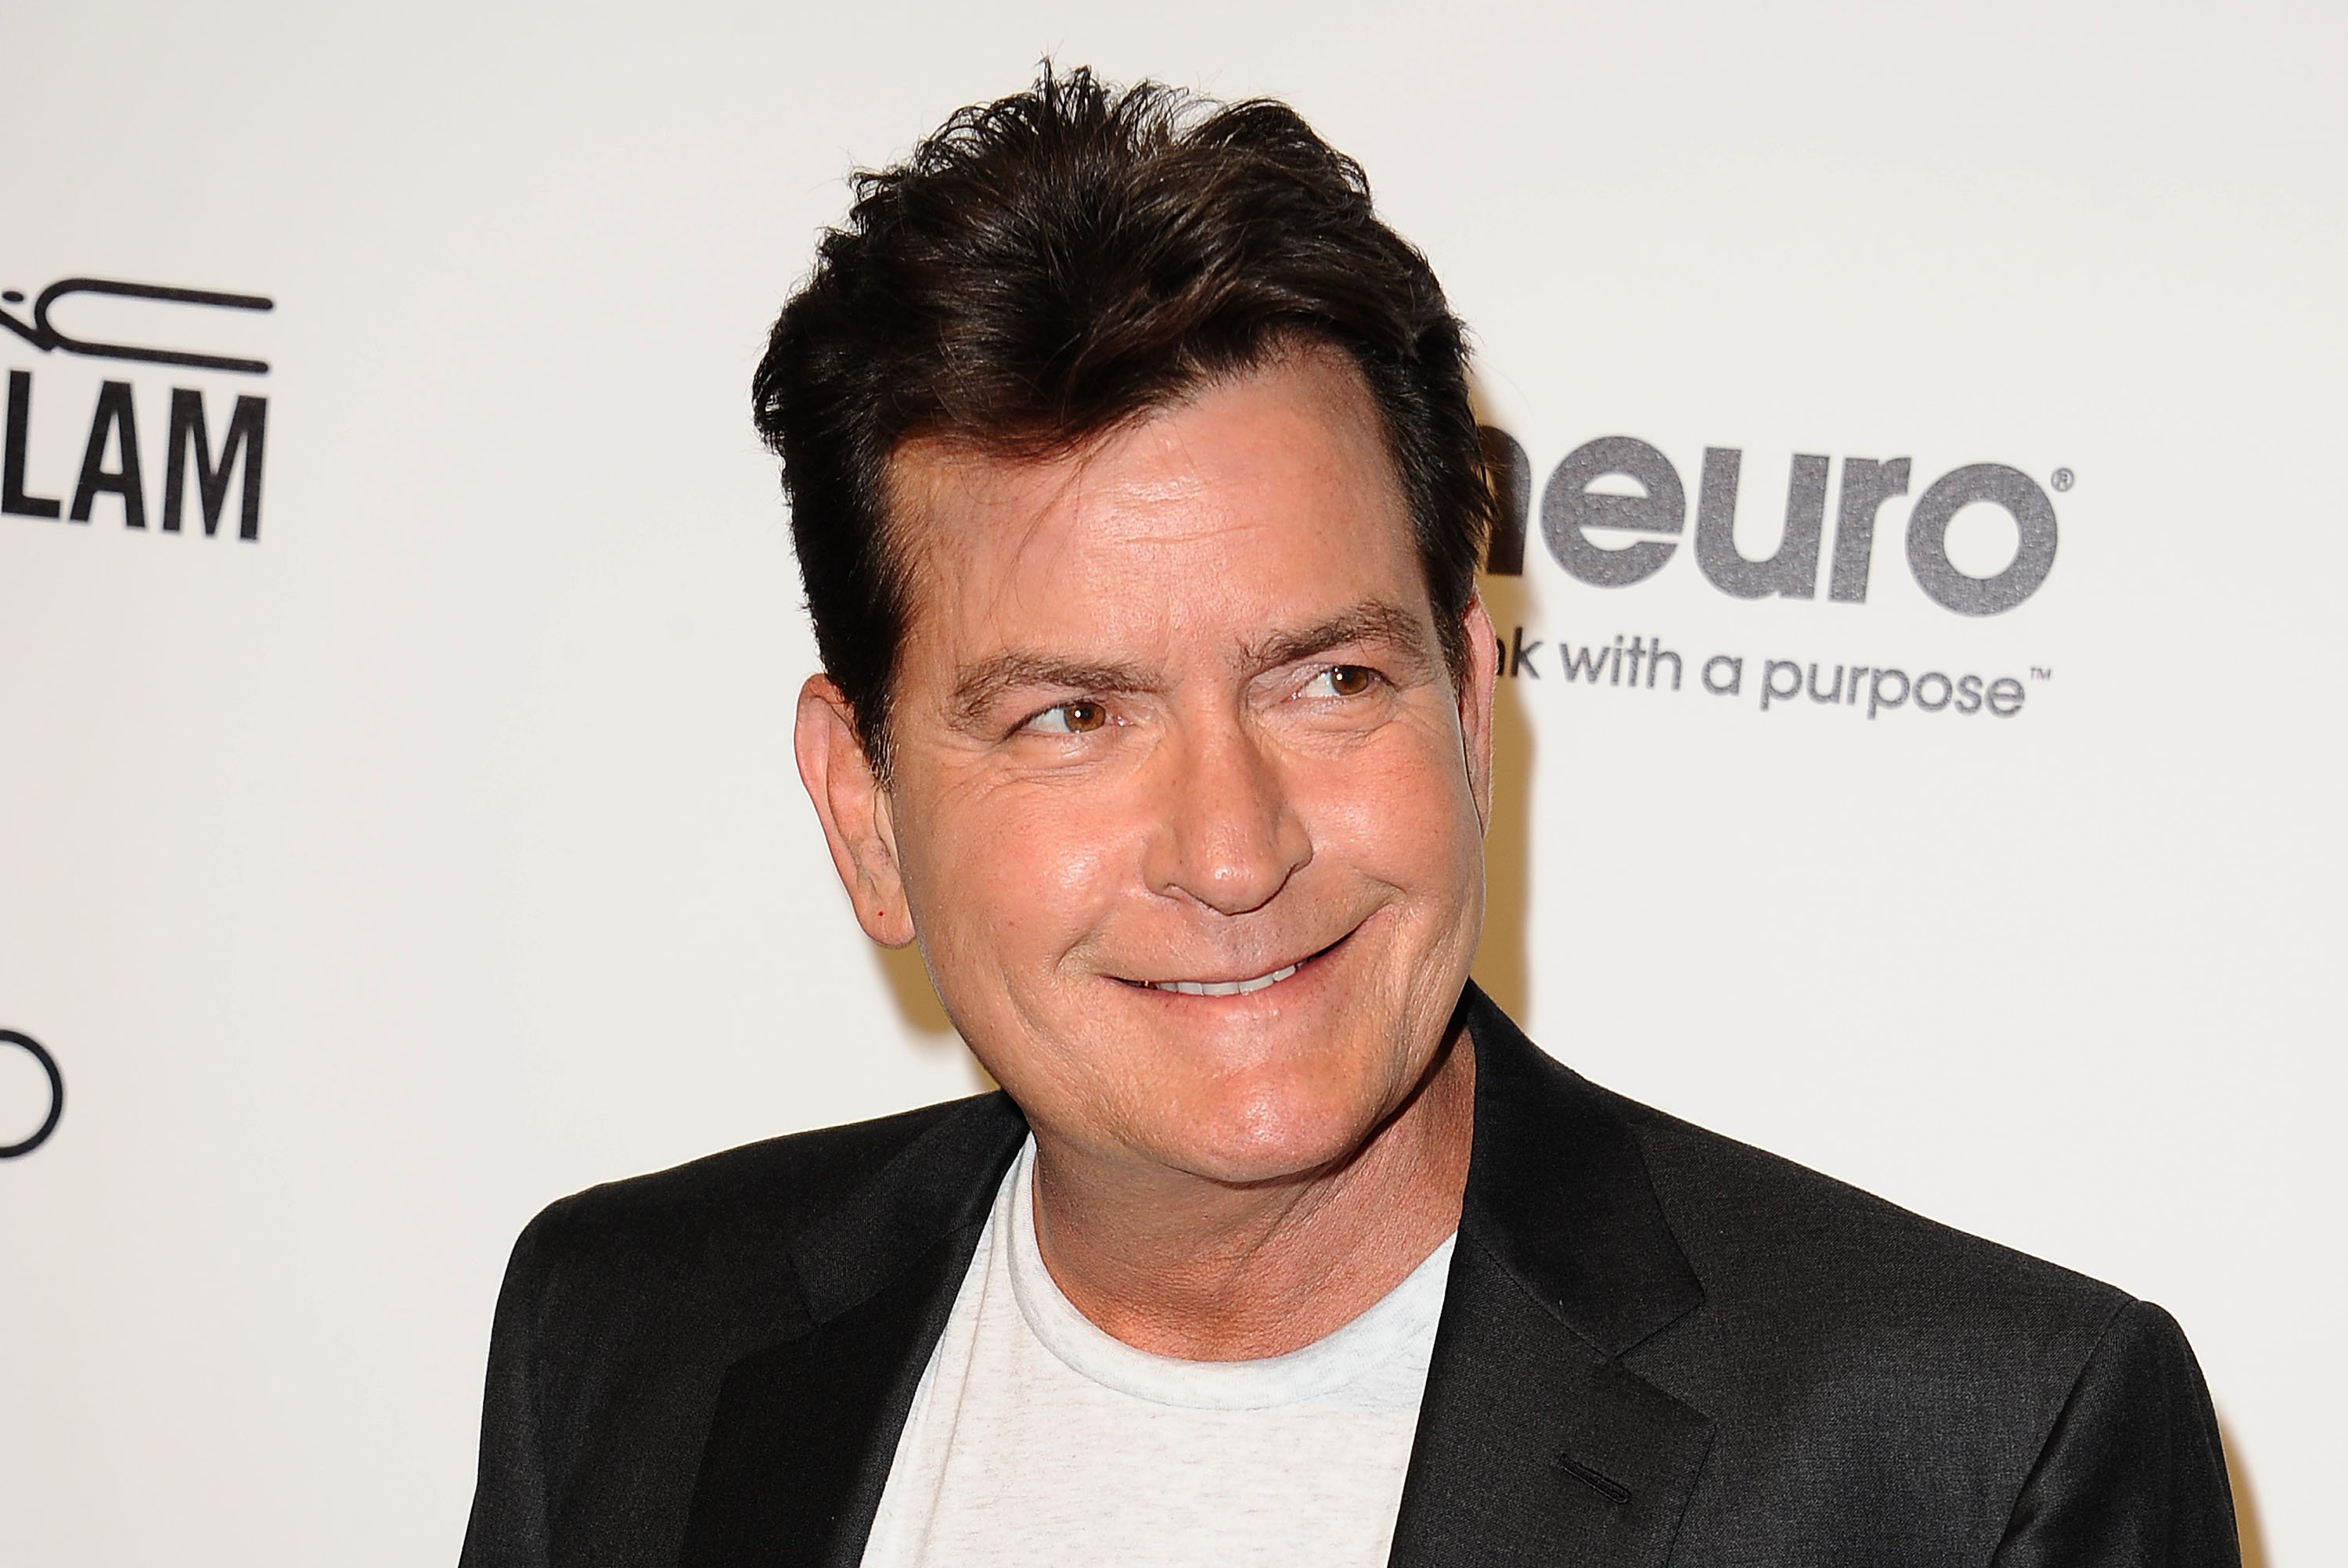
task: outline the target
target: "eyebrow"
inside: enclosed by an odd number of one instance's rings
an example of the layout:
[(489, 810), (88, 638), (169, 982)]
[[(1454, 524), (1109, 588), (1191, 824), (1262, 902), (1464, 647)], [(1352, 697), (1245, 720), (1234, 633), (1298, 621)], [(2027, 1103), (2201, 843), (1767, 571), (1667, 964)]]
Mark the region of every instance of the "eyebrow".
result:
[(1041, 688), (1110, 692), (1143, 692), (1157, 690), (1159, 683), (1133, 665), (1090, 662), (1014, 650), (993, 656), (966, 669), (958, 677), (948, 705), (952, 721), (963, 728), (979, 727), (1006, 692)]
[(1303, 628), (1280, 631), (1246, 649), (1247, 662), (1254, 670), (1268, 670), (1309, 659), (1335, 648), (1356, 643), (1385, 646), (1405, 658), (1424, 663), (1429, 651), (1422, 618), (1388, 601), (1369, 599), (1323, 620)]
[[(1117, 693), (1146, 693), (1163, 690), (1163, 681), (1133, 664), (1092, 661), (1025, 651), (1010, 651), (989, 657), (967, 668), (958, 676), (947, 707), (953, 723), (966, 729), (982, 728), (995, 706), (1008, 692), (1040, 689)], [(1420, 617), (1387, 601), (1371, 599), (1305, 627), (1278, 630), (1242, 650), (1241, 662), (1251, 673), (1294, 663), (1348, 644), (1383, 644), (1407, 660), (1425, 662), (1429, 647)]]

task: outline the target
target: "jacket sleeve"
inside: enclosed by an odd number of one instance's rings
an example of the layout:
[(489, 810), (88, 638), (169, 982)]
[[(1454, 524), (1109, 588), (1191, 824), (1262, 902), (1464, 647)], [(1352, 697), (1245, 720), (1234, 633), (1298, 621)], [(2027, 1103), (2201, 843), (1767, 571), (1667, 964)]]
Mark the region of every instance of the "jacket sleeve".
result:
[(492, 1326), (483, 1405), (477, 1488), (459, 1562), (461, 1568), (548, 1568), (551, 1549), (546, 1457), (542, 1444), (538, 1368), (541, 1289), (546, 1236), (558, 1217), (552, 1209), (540, 1214), (518, 1239), (504, 1277)]
[(2149, 1303), (2136, 1300), (2118, 1311), (2082, 1370), (2018, 1498), (1993, 1568), (2239, 1568), (2240, 1559), (2230, 1482), (2216, 1420), (2199, 1368), (2180, 1328), (2166, 1312)]

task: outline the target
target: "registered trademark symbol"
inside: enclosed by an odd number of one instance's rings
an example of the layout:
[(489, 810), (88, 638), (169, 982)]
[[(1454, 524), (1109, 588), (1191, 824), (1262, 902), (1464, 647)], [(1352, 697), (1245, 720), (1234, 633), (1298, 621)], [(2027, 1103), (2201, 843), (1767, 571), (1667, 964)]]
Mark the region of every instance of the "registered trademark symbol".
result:
[(2065, 492), (2074, 487), (2076, 478), (2073, 471), (2067, 467), (2059, 467), (2054, 471), (2051, 479), (2053, 488), (2058, 492)]

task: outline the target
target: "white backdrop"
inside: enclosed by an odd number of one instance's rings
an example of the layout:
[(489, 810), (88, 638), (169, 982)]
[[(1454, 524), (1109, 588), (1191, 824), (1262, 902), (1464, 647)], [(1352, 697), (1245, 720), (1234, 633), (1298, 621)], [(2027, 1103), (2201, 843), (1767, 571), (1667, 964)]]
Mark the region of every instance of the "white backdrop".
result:
[[(47, 1047), (68, 1093), (55, 1136), (0, 1168), (0, 1560), (40, 1567), (447, 1563), (461, 1536), (489, 1310), (511, 1235), (549, 1198), (736, 1142), (969, 1091), (977, 1077), (907, 965), (881, 963), (850, 923), (788, 761), (790, 696), (811, 659), (772, 471), (748, 428), (745, 387), (767, 324), (857, 164), (888, 160), (955, 105), (1022, 87), (1037, 56), (1292, 101), (1368, 167), (1391, 219), (1426, 249), (1478, 335), (1487, 415), (1524, 445), (1536, 485), (1523, 576), (1490, 580), (1496, 620), (1541, 646), (1503, 693), (1508, 797), (1493, 842), (1496, 913), (1478, 971), (1550, 1049), (1610, 1085), (2168, 1305), (2197, 1342), (2232, 1447), (2253, 1562), (2348, 1561), (2342, 1429), (2341, 733), (2336, 599), (2348, 585), (2345, 26), (2317, 5), (1856, 6), (1189, 5), (1121, 21), (1092, 5), (714, 8), (12, 5), (0, 58), (0, 285), (27, 297), (76, 276), (268, 296), (268, 313), (82, 293), (53, 301), (67, 337), (266, 360), (266, 375), (102, 357), (0, 331), (1, 368), (26, 373), (18, 498), (72, 506), (104, 381), (132, 389), (146, 528), (127, 528), (122, 487), (91, 490), (88, 523), (0, 514), (0, 1022)], [(1743, 452), (1743, 553), (1769, 555), (1795, 455), (1912, 460), (1912, 486), (1883, 508), (1864, 603), (1724, 596), (1698, 570), (1694, 514), (1707, 446)], [(1935, 604), (1908, 567), (1907, 518), (1933, 477), (1980, 462), (2028, 475), (2060, 517), (2052, 575), (2017, 609), (1969, 618)], [(1655, 446), (1686, 487), (1688, 530), (1651, 580), (1604, 589), (1572, 579), (1542, 541), (1539, 486), (1571, 449), (1612, 435)], [(200, 395), (215, 451), (238, 394), (268, 403), (259, 530), (161, 528), (173, 390)], [(1767, 660), (2013, 678), (2025, 700), (2010, 716), (1758, 700)], [(1622, 635), (1682, 653), (1683, 690), (1570, 683), (1559, 658)], [(48, 1100), (32, 1055), (0, 1045), (0, 1145), (32, 1132)], [(1993, 574), (2016, 530), (1978, 506), (1951, 529), (1957, 567)], [(1699, 689), (1714, 653), (1746, 659), (1740, 693)]]

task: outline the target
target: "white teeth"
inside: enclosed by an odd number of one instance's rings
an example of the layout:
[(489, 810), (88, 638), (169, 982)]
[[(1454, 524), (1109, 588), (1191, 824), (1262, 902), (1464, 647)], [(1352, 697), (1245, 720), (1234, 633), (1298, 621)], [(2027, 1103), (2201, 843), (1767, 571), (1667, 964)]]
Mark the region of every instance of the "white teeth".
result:
[(1225, 996), (1251, 994), (1292, 977), (1300, 966), (1292, 964), (1271, 973), (1247, 980), (1207, 982), (1182, 980), (1145, 982), (1151, 987), (1193, 996)]

